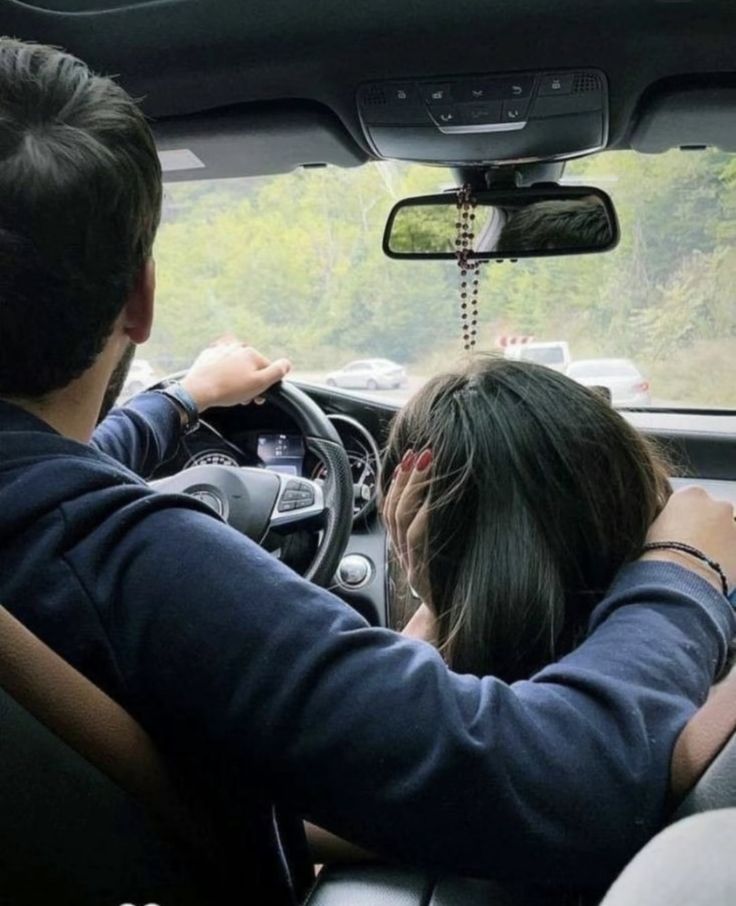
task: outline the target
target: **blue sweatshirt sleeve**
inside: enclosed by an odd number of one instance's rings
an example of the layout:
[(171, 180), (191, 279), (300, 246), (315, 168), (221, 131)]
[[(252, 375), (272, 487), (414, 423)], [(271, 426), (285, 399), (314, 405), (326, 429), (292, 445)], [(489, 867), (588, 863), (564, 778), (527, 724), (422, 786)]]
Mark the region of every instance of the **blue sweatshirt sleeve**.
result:
[(140, 477), (149, 478), (155, 468), (175, 455), (181, 435), (181, 421), (175, 403), (162, 394), (153, 392), (143, 392), (132, 398), (125, 406), (113, 409), (98, 426), (93, 435), (91, 445), (99, 451), (109, 456)]
[(676, 565), (645, 562), (626, 567), (595, 614), (591, 635), (577, 650), (528, 681), (509, 686), (495, 679), (451, 674), (433, 647), (369, 625), (340, 599), (308, 583), (231, 529), (172, 497), (153, 495), (115, 508), (125, 520), (92, 520), (95, 536), (68, 555), (96, 605), (128, 686), (129, 706), (167, 752), (201, 759), (204, 772), (214, 751), (234, 795), (246, 779), (308, 819), (383, 855), (440, 871), (553, 883), (606, 884), (663, 823), (671, 752), (678, 733), (706, 696), (736, 628), (731, 605), (703, 579)]

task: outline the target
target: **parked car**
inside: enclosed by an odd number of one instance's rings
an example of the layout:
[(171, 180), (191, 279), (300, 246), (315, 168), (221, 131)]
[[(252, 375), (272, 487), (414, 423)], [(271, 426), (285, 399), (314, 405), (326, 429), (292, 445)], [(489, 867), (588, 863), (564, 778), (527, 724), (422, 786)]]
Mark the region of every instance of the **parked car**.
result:
[(512, 343), (504, 347), (504, 358), (522, 361), (528, 361), (544, 365), (559, 371), (564, 371), (571, 364), (571, 359), (568, 342), (563, 341)]
[(349, 388), (382, 389), (392, 389), (407, 386), (408, 378), (406, 370), (401, 366), (387, 359), (366, 359), (350, 362), (341, 369), (330, 373), (326, 377), (326, 384), (330, 386)]
[(132, 362), (128, 375), (121, 394), (122, 399), (126, 399), (142, 391), (157, 381), (157, 375), (154, 369), (147, 360), (135, 358)]
[(567, 369), (567, 375), (585, 386), (605, 388), (609, 392), (612, 405), (630, 407), (647, 406), (651, 405), (650, 384), (633, 362), (627, 359), (590, 359), (573, 362)]

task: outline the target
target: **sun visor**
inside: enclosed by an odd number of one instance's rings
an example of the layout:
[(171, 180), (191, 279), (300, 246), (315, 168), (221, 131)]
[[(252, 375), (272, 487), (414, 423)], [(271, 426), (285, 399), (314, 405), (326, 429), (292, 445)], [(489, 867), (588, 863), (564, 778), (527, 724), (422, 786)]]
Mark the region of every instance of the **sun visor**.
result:
[(710, 82), (687, 86), (671, 84), (660, 86), (651, 90), (641, 104), (630, 139), (631, 148), (642, 153), (660, 153), (674, 148), (691, 149), (713, 147), (726, 151), (736, 151), (736, 76), (727, 83)]
[(291, 171), (301, 166), (316, 166), (330, 164), (341, 167), (359, 166), (369, 157), (354, 141), (336, 117), (322, 105), (293, 103), (275, 105), (259, 104), (226, 108), (198, 115), (167, 119), (152, 123), (165, 182), (269, 175)]

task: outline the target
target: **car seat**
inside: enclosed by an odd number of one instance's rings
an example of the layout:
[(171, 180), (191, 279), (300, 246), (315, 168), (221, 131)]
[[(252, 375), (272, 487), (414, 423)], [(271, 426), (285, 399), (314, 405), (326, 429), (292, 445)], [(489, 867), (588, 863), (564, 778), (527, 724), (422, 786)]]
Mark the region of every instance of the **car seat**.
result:
[(20, 625), (7, 611), (0, 607), (0, 871), (0, 906), (118, 906), (123, 903), (155, 903), (177, 906), (203, 905), (203, 885), (181, 831), (186, 822), (148, 737), (123, 710)]

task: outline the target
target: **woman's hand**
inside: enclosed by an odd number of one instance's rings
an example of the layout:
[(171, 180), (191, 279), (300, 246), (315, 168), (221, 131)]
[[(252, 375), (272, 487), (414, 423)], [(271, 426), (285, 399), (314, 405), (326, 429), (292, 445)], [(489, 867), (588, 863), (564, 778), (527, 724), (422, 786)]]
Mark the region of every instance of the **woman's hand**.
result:
[[(675, 492), (651, 527), (647, 537), (647, 542), (663, 542), (672, 541), (687, 544), (698, 549), (720, 564), (726, 576), (730, 589), (736, 585), (736, 525), (732, 503), (713, 499), (702, 487), (692, 486)], [(645, 553), (641, 559), (671, 561), (687, 567), (703, 576), (720, 591), (721, 585), (718, 575), (705, 564), (690, 556), (673, 550), (660, 550)]]
[(393, 548), (410, 585), (417, 596), (431, 608), (431, 596), (428, 578), (427, 559), (427, 537), (428, 513), (426, 497), (430, 482), (432, 455), (430, 450), (425, 450), (417, 455), (408, 450), (395, 472), (383, 505), (383, 516)]

